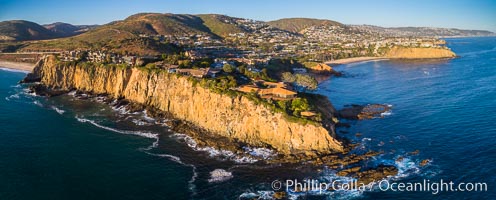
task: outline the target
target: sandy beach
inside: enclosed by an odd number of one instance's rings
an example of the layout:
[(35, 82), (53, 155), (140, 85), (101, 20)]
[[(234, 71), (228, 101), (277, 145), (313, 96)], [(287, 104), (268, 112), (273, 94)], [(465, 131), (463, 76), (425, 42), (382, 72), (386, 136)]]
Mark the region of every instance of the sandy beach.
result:
[(36, 64), (31, 63), (13, 62), (8, 61), (4, 61), (0, 60), (0, 68), (5, 68), (17, 70), (23, 71), (30, 72), (32, 71), (35, 65)]
[(381, 57), (353, 57), (355, 58), (350, 58), (340, 59), (332, 61), (326, 62), (326, 64), (331, 65), (335, 65), (348, 64), (358, 62), (368, 61), (379, 60), (386, 60), (389, 58)]

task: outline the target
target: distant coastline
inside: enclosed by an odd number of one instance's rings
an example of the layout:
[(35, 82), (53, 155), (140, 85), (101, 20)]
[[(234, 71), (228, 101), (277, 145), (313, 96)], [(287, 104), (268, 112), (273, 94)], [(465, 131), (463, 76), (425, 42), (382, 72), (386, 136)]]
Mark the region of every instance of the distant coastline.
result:
[(31, 63), (19, 62), (15, 62), (0, 60), (0, 68), (5, 68), (10, 69), (23, 71), (27, 72), (31, 72), (35, 66), (35, 64)]
[(336, 65), (349, 64), (357, 62), (371, 61), (382, 60), (387, 60), (390, 58), (382, 57), (355, 57), (353, 58), (349, 58), (333, 60), (333, 61), (326, 62), (326, 64), (331, 65)]

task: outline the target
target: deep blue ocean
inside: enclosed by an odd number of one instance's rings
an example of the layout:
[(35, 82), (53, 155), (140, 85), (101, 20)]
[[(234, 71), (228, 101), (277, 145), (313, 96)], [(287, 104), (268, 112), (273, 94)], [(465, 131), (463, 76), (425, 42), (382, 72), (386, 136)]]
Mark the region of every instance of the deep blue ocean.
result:
[[(38, 97), (27, 94), (25, 87), (16, 83), (26, 75), (22, 72), (0, 70), (0, 199), (233, 199), (264, 198), (272, 195), (271, 182), (275, 180), (296, 179), (344, 179), (324, 167), (316, 169), (305, 165), (265, 165), (211, 149), (199, 149), (185, 136), (171, 131), (142, 112), (132, 113), (100, 103), (99, 99), (83, 100), (67, 95), (51, 98)], [(459, 183), (487, 183), (487, 191), (469, 192), (440, 192), (433, 195), (431, 191), (415, 192), (382, 191), (377, 188), (367, 192), (354, 191), (328, 192), (322, 195), (314, 194), (294, 194), (290, 198), (314, 199), (496, 199), (496, 38), (465, 38), (447, 39), (447, 45), (460, 57), (448, 60), (414, 61), (375, 61), (336, 66), (336, 70), (341, 71), (346, 75), (322, 82), (316, 92), (327, 96), (338, 109), (350, 104), (362, 104), (377, 103), (390, 105), (392, 109), (381, 118), (359, 121), (344, 121), (352, 126), (338, 128), (338, 135), (361, 144), (353, 151), (362, 152), (371, 150), (384, 152), (365, 163), (369, 165), (390, 164), (398, 167), (400, 174), (391, 178), (391, 182), (420, 182), (427, 179), (433, 182), (441, 180)], [(222, 169), (233, 174), (213, 182), (210, 173), (217, 169)], [(431, 160), (426, 166), (421, 166), (420, 162), (425, 159)]]

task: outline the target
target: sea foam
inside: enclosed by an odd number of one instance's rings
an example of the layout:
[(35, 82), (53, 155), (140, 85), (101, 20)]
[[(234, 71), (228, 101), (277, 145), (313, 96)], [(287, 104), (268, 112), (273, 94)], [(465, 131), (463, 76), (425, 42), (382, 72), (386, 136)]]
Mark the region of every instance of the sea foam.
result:
[[(257, 158), (264, 158), (261, 156), (266, 156), (267, 152), (273, 153), (269, 150), (262, 150), (262, 148), (255, 148), (255, 150), (247, 147), (244, 148), (247, 156), (238, 155), (231, 151), (227, 150), (222, 150), (216, 149), (212, 147), (199, 147), (196, 141), (191, 137), (185, 134), (175, 133), (171, 137), (184, 141), (189, 147), (197, 151), (207, 152), (210, 157), (212, 157), (231, 160), (237, 163), (254, 163), (260, 160)], [(250, 155), (249, 149), (252, 151)], [(257, 153), (260, 156), (256, 156)]]
[(61, 114), (61, 115), (65, 113), (65, 110), (63, 110), (59, 108), (58, 108), (55, 106), (51, 106), (50, 108), (54, 110), (59, 114)]
[(158, 139), (158, 134), (153, 134), (155, 133), (136, 131), (120, 130), (113, 128), (109, 127), (99, 124), (93, 120), (88, 119), (79, 117), (79, 116), (74, 117), (80, 122), (87, 123), (89, 123), (97, 127), (114, 132), (129, 135), (134, 135), (152, 139)]
[(231, 179), (233, 177), (232, 172), (229, 172), (223, 169), (216, 169), (211, 172), (210, 173), (210, 179), (208, 179), (208, 182), (212, 183), (213, 182), (222, 182)]

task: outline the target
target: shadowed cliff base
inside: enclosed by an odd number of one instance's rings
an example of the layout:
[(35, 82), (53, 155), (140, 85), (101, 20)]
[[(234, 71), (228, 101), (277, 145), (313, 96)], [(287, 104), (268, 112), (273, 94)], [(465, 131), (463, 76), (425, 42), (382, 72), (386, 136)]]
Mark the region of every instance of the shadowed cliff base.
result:
[[(231, 152), (241, 157), (255, 160), (260, 159), (247, 153), (246, 148), (254, 148), (251, 145), (231, 138), (218, 135), (189, 122), (175, 118), (171, 113), (159, 110), (153, 107), (142, 104), (129, 101), (125, 99), (115, 99), (107, 95), (101, 94), (97, 94), (81, 91), (70, 91), (54, 90), (37, 83), (29, 85), (30, 90), (36, 94), (42, 96), (52, 97), (72, 93), (73, 96), (80, 101), (91, 101), (94, 103), (104, 103), (120, 110), (124, 110), (128, 113), (137, 113), (144, 112), (150, 117), (154, 118), (156, 122), (162, 122), (175, 133), (185, 134), (193, 139), (196, 149), (211, 149), (223, 152)], [(271, 150), (276, 154), (269, 158), (256, 161), (258, 164), (267, 165), (278, 165), (282, 164), (289, 165), (299, 165), (304, 164), (318, 171), (322, 165), (327, 166), (329, 169), (336, 170), (339, 176), (345, 176), (357, 178), (357, 183), (367, 184), (373, 181), (377, 181), (397, 174), (397, 170), (394, 166), (388, 165), (382, 165), (375, 167), (365, 165), (369, 160), (378, 155), (383, 154), (380, 152), (369, 151), (362, 154), (350, 153), (350, 151), (360, 145), (351, 143), (344, 139), (340, 139), (345, 148), (343, 153), (317, 154), (307, 154), (301, 153), (287, 154), (283, 154), (267, 145), (262, 147)]]
[[(75, 90), (81, 94), (83, 100), (91, 96), (105, 96), (107, 100), (103, 102), (116, 104), (132, 111), (146, 111), (150, 116), (160, 119), (168, 119), (166, 125), (175, 132), (185, 134), (193, 138), (198, 147), (208, 147), (221, 150), (226, 150), (238, 154), (244, 154), (244, 147), (259, 148), (266, 148), (275, 151), (277, 155), (270, 159), (262, 160), (263, 163), (305, 163), (317, 166), (325, 165), (339, 171), (353, 171), (342, 175), (360, 178), (364, 183), (379, 177), (384, 178), (390, 175), (394, 167), (388, 165), (386, 172), (380, 168), (361, 168), (362, 164), (374, 156), (378, 155), (377, 151), (363, 154), (348, 153), (358, 144), (351, 144), (345, 140), (335, 138), (334, 127), (334, 122), (330, 121), (320, 126), (313, 124), (301, 124), (287, 121), (276, 113), (270, 112), (260, 105), (255, 105), (239, 97), (233, 98), (218, 94), (209, 92), (203, 88), (194, 86), (185, 78), (163, 74), (152, 74), (135, 69), (101, 68), (93, 69), (83, 68), (79, 66), (69, 66), (57, 65), (52, 58), (48, 57), (39, 63), (33, 71), (24, 79), (25, 83), (36, 81), (41, 82), (30, 85), (31, 89), (38, 95), (52, 96), (59, 95)], [(187, 117), (190, 113), (184, 113), (180, 117), (181, 111), (173, 109), (173, 102), (162, 99), (147, 99), (157, 95), (149, 92), (158, 90), (163, 91), (173, 92), (175, 98), (181, 98), (181, 102), (196, 101), (190, 96), (191, 92), (210, 101), (200, 101), (204, 104), (219, 101), (212, 98), (220, 99), (228, 98), (229, 105), (214, 105), (206, 107), (193, 107), (186, 110), (199, 109), (195, 114), (209, 108), (215, 108), (215, 111), (209, 110), (208, 117), (202, 120), (213, 120), (212, 117), (219, 113), (234, 111), (235, 115), (231, 118), (221, 118), (226, 121), (234, 119), (241, 120), (255, 116), (255, 120), (271, 120), (269, 124), (277, 123), (279, 129), (271, 127), (265, 127), (276, 135), (266, 138), (258, 132), (243, 132), (244, 136), (240, 137), (239, 133), (233, 132), (234, 126), (227, 124), (222, 127), (231, 127), (231, 132), (225, 133), (216, 132), (211, 126), (203, 126)], [(317, 95), (309, 95), (309, 99), (315, 102), (320, 102), (319, 111), (325, 111), (324, 118), (332, 118), (335, 111), (330, 102), (321, 98)], [(290, 135), (294, 137), (295, 133), (300, 138), (297, 143), (291, 139), (281, 146), (278, 141), (283, 140)], [(147, 87), (142, 89), (143, 95), (131, 95), (141, 85)], [(241, 110), (235, 103), (240, 101), (246, 106)], [(281, 131), (280, 126), (289, 126), (289, 132)], [(253, 130), (262, 131), (259, 126), (250, 126)], [(165, 86), (174, 84), (174, 88), (159, 88)], [(162, 85), (150, 85), (151, 81)], [(246, 129), (247, 123), (240, 124)], [(137, 82), (138, 80), (147, 82), (145, 84)], [(228, 107), (228, 111), (218, 109)], [(100, 77), (104, 79), (96, 79), (90, 77)], [(261, 109), (264, 115), (258, 115)], [(325, 145), (317, 148), (313, 145)], [(244, 115), (240, 118), (236, 117), (240, 114)], [(123, 82), (113, 82), (119, 79)], [(121, 88), (114, 88), (120, 84)], [(130, 87), (135, 89), (128, 91)], [(119, 78), (114, 77), (119, 74)], [(253, 122), (248, 121), (248, 125)]]

